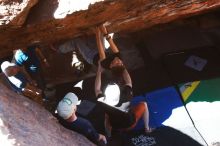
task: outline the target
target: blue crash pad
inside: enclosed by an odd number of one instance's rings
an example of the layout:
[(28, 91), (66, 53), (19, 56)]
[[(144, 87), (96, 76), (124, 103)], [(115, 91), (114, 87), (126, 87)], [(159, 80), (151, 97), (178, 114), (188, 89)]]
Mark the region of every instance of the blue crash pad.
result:
[[(164, 88), (159, 90), (151, 91), (153, 92), (146, 93), (140, 96), (137, 96), (132, 99), (131, 104), (134, 105), (140, 102), (141, 101), (146, 101), (148, 105), (149, 111), (149, 116), (150, 120), (149, 123), (150, 127), (154, 127), (154, 128), (158, 127), (163, 126), (163, 122), (171, 116), (172, 110), (178, 107), (183, 106), (183, 104), (179, 95), (174, 87), (167, 87), (169, 88)], [(139, 121), (134, 129), (135, 130), (139, 130), (143, 128), (144, 126), (144, 124), (143, 119), (139, 120)]]

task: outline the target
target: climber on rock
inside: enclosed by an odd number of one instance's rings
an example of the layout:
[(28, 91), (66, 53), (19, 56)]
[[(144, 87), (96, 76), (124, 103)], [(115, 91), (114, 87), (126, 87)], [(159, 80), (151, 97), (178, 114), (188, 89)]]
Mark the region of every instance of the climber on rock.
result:
[[(98, 100), (102, 109), (104, 110), (105, 114), (105, 126), (107, 135), (111, 137), (111, 129), (123, 131), (127, 131), (133, 129), (136, 125), (139, 119), (142, 118), (144, 119), (145, 132), (151, 132), (151, 128), (149, 126), (149, 114), (148, 107), (146, 102), (141, 102), (137, 104), (133, 105), (130, 102), (133, 97), (132, 88), (132, 81), (130, 76), (120, 57), (119, 51), (112, 39), (108, 34), (106, 28), (102, 25), (96, 29), (96, 34), (97, 44), (99, 52), (99, 59), (98, 66), (95, 83), (95, 93)], [(108, 85), (104, 93), (101, 87), (102, 83), (101, 78), (102, 80), (102, 73), (106, 64), (108, 68), (112, 70), (112, 72), (117, 72), (116, 74), (124, 81), (118, 88), (116, 83), (114, 89), (110, 93), (106, 92)], [(110, 59), (105, 57), (105, 53), (101, 39), (103, 33), (109, 43), (113, 53), (113, 55)], [(116, 94), (117, 89), (119, 91), (117, 95)], [(115, 102), (111, 102), (112, 99)], [(111, 95), (105, 95), (109, 94)]]

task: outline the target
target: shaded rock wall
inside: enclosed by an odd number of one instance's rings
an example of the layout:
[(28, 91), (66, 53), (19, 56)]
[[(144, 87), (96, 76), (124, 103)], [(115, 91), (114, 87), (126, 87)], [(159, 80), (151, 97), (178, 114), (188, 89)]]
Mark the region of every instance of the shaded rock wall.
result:
[(1, 77), (0, 82), (0, 146), (10, 145), (33, 146), (89, 146), (93, 144), (84, 137), (76, 133), (66, 129), (60, 125), (54, 117), (47, 111), (39, 105), (24, 97), (13, 92), (8, 87), (4, 85), (5, 81)]

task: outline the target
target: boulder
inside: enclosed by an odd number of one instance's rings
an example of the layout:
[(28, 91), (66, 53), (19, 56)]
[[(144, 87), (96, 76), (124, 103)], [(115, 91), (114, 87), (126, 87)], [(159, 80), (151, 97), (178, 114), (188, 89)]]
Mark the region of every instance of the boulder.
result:
[(11, 145), (32, 146), (86, 146), (95, 145), (87, 139), (81, 135), (77, 133), (64, 128), (60, 125), (55, 117), (41, 106), (27, 98), (21, 95), (17, 94), (8, 88), (5, 84), (6, 84), (5, 80), (1, 78), (0, 81), (0, 145), (3, 146)]
[(1, 0), (0, 3), (0, 28), (2, 27), (4, 28), (9, 26), (14, 28), (15, 27), (21, 27), (24, 23), (26, 19), (31, 8), (36, 4), (37, 4), (38, 0)]
[[(109, 32), (133, 32), (160, 24), (168, 23), (177, 20), (186, 18), (214, 10), (220, 7), (220, 0), (167, 0), (163, 1), (159, 0), (135, 0), (131, 1), (125, 0), (109, 0), (101, 1), (97, 0), (75, 1), (70, 3), (70, 5), (77, 3), (83, 4), (82, 7), (78, 8), (69, 9), (69, 7), (64, 11), (58, 9), (62, 5), (68, 6), (68, 4), (61, 4), (61, 0), (54, 4), (54, 1), (50, 0), (39, 1), (38, 9), (35, 9), (35, 15), (30, 16), (35, 23), (30, 23), (20, 28), (12, 29), (7, 29), (1, 30), (0, 37), (1, 42), (0, 43), (1, 54), (8, 54), (12, 49), (38, 43), (41, 44), (47, 44), (66, 39), (70, 39), (82, 35), (94, 33), (92, 28), (102, 23), (106, 22), (107, 28)], [(45, 8), (45, 3), (49, 4), (50, 1), (52, 3)], [(51, 12), (50, 7), (54, 7)], [(47, 13), (50, 14), (48, 17)], [(43, 10), (40, 6), (44, 8)]]

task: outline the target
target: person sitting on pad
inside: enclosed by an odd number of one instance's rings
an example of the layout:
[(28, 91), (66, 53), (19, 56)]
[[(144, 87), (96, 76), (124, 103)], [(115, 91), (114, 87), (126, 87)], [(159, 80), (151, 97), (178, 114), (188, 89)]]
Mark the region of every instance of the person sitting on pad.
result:
[(6, 78), (10, 84), (14, 91), (18, 93), (28, 97), (40, 104), (44, 103), (43, 102), (42, 97), (42, 90), (38, 89), (35, 83), (31, 78), (27, 72), (21, 67), (20, 67), (13, 63), (11, 63), (8, 61), (4, 61), (1, 65), (1, 69), (4, 74), (6, 77)]
[(29, 47), (17, 49), (12, 52), (14, 52), (14, 56), (12, 61), (17, 65), (21, 67), (23, 66), (28, 74), (32, 77), (31, 78), (35, 80), (37, 87), (41, 89), (41, 90), (45, 90), (45, 82), (42, 69), (42, 63), (47, 67), (49, 67), (50, 66), (47, 60), (43, 54), (41, 50), (38, 46), (34, 45), (30, 46), (27, 46)]
[(81, 103), (80, 102), (75, 94), (69, 91), (59, 103), (57, 107), (57, 111), (59, 116), (60, 123), (65, 127), (69, 129), (77, 132), (83, 135), (93, 142), (97, 144), (101, 144), (99, 143), (106, 144), (107, 142), (106, 138), (104, 135), (97, 133), (97, 132), (93, 126), (87, 119), (80, 117), (79, 118), (76, 114), (77, 109), (77, 105)]

